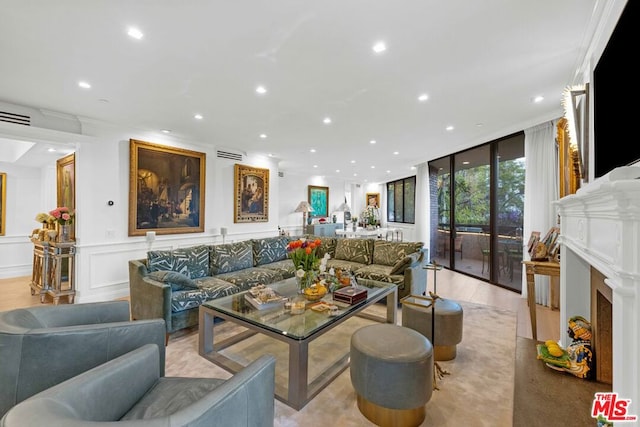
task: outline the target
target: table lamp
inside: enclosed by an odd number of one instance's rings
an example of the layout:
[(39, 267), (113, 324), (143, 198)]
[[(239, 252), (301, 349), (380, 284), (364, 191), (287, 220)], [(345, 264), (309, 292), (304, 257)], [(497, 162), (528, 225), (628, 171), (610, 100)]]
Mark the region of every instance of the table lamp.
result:
[(303, 232), (305, 227), (307, 223), (307, 213), (309, 212), (313, 212), (313, 210), (310, 205), (307, 201), (301, 201), (298, 205), (294, 212), (302, 212), (303, 214)]

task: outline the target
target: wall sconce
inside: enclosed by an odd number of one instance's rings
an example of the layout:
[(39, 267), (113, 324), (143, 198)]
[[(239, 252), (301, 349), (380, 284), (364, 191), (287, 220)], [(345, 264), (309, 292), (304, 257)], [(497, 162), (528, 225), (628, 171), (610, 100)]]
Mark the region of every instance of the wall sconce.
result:
[(294, 212), (302, 212), (303, 214), (303, 231), (304, 233), (305, 226), (307, 223), (307, 213), (309, 212), (313, 212), (313, 210), (307, 201), (301, 201), (298, 205)]
[(220, 232), (222, 236), (223, 244), (225, 243), (225, 239), (228, 233), (228, 231), (226, 227), (221, 227)]
[(154, 231), (150, 231), (146, 232), (145, 240), (146, 240), (148, 247), (148, 251), (150, 251), (153, 243), (155, 240), (156, 236), (156, 232)]

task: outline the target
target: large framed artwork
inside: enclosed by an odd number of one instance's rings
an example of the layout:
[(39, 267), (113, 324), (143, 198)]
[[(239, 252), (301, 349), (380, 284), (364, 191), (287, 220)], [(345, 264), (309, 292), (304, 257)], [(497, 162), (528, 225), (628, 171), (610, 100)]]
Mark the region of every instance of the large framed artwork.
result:
[(0, 173), (0, 236), (5, 235), (5, 228), (6, 206), (6, 173)]
[(308, 185), (308, 201), (311, 206), (313, 210), (310, 214), (310, 217), (327, 217), (329, 212), (328, 211), (329, 187), (317, 186)]
[(235, 164), (234, 169), (234, 223), (267, 222), (269, 209), (269, 169), (258, 168), (239, 164)]
[(71, 211), (75, 211), (75, 154), (73, 153), (57, 160), (57, 207), (68, 207)]
[(149, 231), (154, 231), (158, 234), (174, 234), (200, 232), (204, 232), (205, 196), (205, 170), (206, 154), (199, 152), (130, 139), (129, 208), (129, 236), (145, 235)]

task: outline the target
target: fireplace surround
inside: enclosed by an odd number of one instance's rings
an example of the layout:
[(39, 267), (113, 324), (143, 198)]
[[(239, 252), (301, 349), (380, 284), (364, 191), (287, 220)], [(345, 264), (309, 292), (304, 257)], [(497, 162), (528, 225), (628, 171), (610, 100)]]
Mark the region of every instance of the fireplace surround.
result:
[[(590, 319), (594, 328), (600, 328), (604, 335), (598, 343), (596, 338), (594, 353), (598, 360), (598, 344), (604, 360), (608, 350), (611, 360), (610, 368), (603, 366), (600, 370), (610, 369), (612, 391), (617, 392), (620, 398), (631, 399), (630, 413), (640, 416), (640, 211), (640, 167), (620, 167), (583, 187), (577, 193), (563, 198), (555, 203), (559, 213), (561, 226), (560, 328), (561, 344), (565, 347), (571, 342), (566, 330), (566, 322), (570, 317), (578, 315)], [(606, 339), (611, 341), (611, 349), (606, 348)], [(598, 319), (592, 319), (592, 308)], [(640, 425), (637, 421), (627, 425)], [(609, 327), (609, 338), (605, 333)], [(611, 305), (607, 310), (607, 300)], [(596, 330), (594, 336), (599, 336)]]

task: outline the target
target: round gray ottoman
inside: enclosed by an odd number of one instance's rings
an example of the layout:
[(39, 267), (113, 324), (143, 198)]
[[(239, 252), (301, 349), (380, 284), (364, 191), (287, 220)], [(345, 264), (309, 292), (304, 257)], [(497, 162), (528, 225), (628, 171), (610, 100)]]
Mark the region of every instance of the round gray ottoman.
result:
[(463, 309), (457, 302), (447, 299), (437, 298), (435, 305), (435, 342), (432, 338), (432, 325), (431, 298), (427, 297), (413, 297), (403, 301), (402, 310), (402, 325), (409, 328), (417, 331), (426, 337), (434, 346), (434, 359), (437, 361), (445, 361), (455, 359), (457, 352), (457, 344), (462, 341), (463, 325)]
[(367, 419), (379, 426), (419, 426), (426, 416), (425, 406), (431, 397), (433, 389), (433, 349), (431, 343), (421, 334), (411, 329), (391, 324), (375, 324), (358, 329), (352, 336), (350, 346), (350, 374), (352, 384), (356, 392), (358, 408)]

